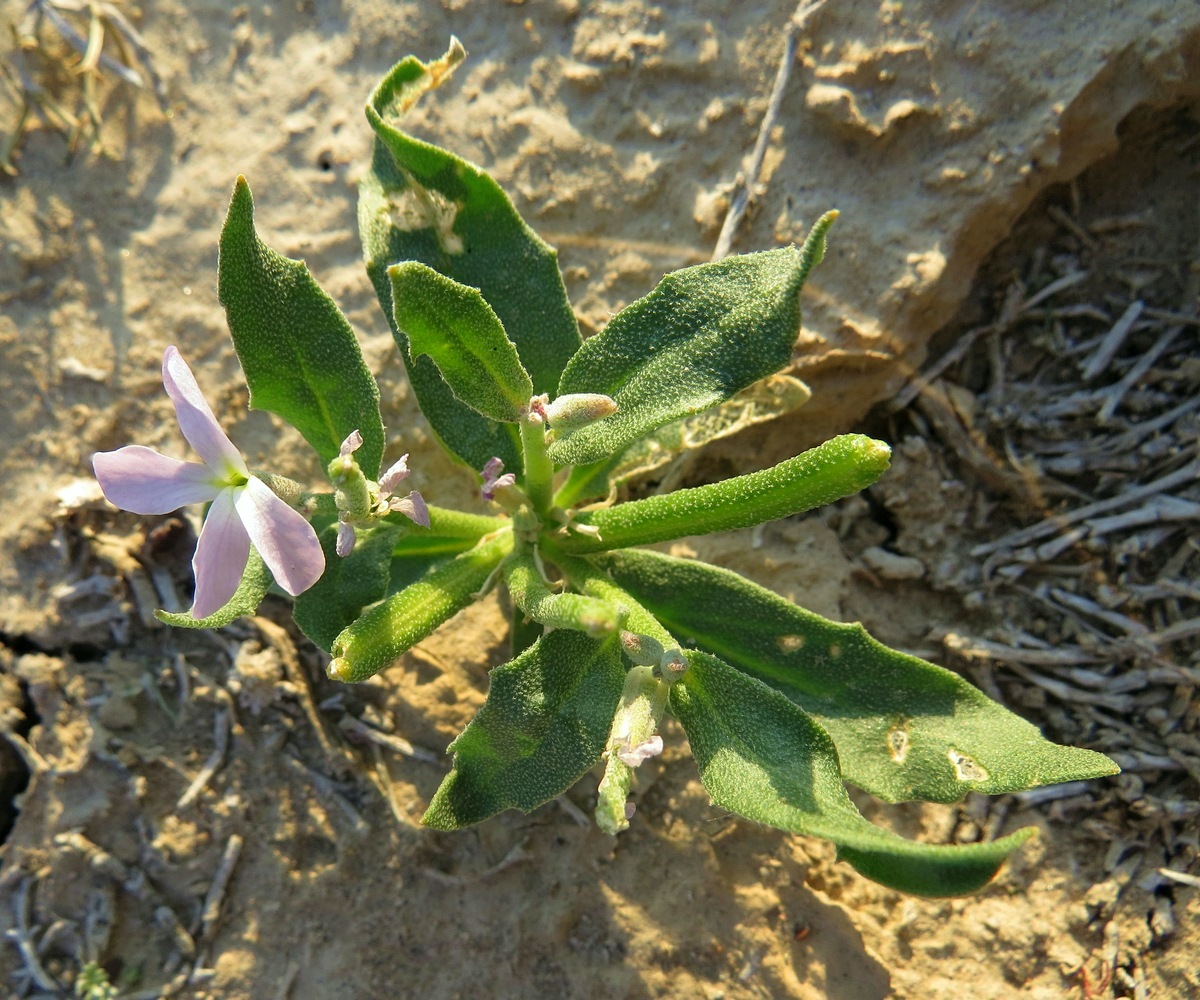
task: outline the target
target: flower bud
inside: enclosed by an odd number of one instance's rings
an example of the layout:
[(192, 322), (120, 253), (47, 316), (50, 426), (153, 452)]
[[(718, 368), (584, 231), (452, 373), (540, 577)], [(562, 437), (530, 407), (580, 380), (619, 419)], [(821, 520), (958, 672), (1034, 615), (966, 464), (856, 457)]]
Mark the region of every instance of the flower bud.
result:
[(354, 521), (364, 520), (369, 517), (372, 509), (371, 486), (352, 454), (362, 445), (361, 434), (356, 430), (349, 435), (342, 444), (338, 456), (331, 460), (326, 470), (335, 487), (335, 504), (340, 514), (346, 515), (345, 520)]
[(618, 406), (612, 398), (606, 395), (594, 393), (563, 394), (546, 406), (544, 410), (546, 419), (550, 427), (558, 434), (565, 434), (580, 429), (617, 412)]
[(640, 666), (658, 666), (666, 654), (662, 644), (648, 636), (638, 634), (630, 631), (622, 630), (620, 634), (620, 642), (625, 653), (632, 662)]

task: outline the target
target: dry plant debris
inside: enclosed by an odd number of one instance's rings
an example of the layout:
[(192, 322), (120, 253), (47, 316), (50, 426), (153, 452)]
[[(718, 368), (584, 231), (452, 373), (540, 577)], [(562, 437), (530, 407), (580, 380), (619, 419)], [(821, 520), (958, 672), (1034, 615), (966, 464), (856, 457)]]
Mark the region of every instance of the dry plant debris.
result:
[(107, 75), (138, 89), (151, 89), (161, 109), (166, 109), (166, 91), (145, 41), (117, 3), (100, 0), (30, 0), (19, 24), (7, 26), (15, 42), (10, 64), (0, 63), (0, 83), (17, 105), (17, 116), (7, 135), (0, 139), (0, 171), (13, 176), (18, 172), (14, 158), (23, 137), (37, 122), (65, 136), (70, 158), (82, 148), (95, 155), (105, 150), (102, 140), (103, 112), (107, 97), (103, 85)]
[[(977, 526), (991, 534), (933, 581), (960, 590), (968, 607), (989, 611), (996, 624), (981, 637), (945, 632), (941, 641), (985, 690), (1031, 715), (1049, 732), (1105, 752), (1126, 772), (1115, 781), (1065, 785), (1015, 796), (1021, 803), (1044, 802), (1058, 818), (1069, 818), (1104, 842), (1109, 880), (1094, 886), (1085, 903), (1094, 925), (1109, 927), (1120, 896), (1135, 886), (1148, 915), (1149, 943), (1173, 934), (1175, 889), (1195, 886), (1200, 847), (1200, 532), (1200, 243), (1179, 242), (1180, 231), (1194, 241), (1196, 231), (1147, 195), (1141, 210), (1108, 214), (1109, 205), (1088, 202), (1088, 176), (1031, 212), (992, 265), (991, 287), (1006, 289), (984, 320), (957, 335), (952, 347), (900, 392), (891, 409), (927, 441), (941, 441), (961, 477), (980, 484), (971, 497)], [(1158, 171), (1170, 168), (1194, 180), (1200, 172), (1200, 124), (1178, 109), (1157, 120), (1162, 148), (1144, 155)], [(1146, 996), (1134, 942), (1078, 974), (1084, 996)], [(1130, 122), (1130, 145), (1151, 128), (1147, 120)]]

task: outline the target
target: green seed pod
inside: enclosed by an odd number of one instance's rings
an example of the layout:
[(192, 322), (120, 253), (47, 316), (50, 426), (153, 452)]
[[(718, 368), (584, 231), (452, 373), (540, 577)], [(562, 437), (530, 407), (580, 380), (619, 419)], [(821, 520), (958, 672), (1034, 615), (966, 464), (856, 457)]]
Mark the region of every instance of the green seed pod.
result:
[(599, 529), (599, 536), (574, 533), (560, 541), (564, 552), (581, 553), (639, 546), (686, 536), (751, 526), (822, 506), (871, 486), (887, 469), (891, 452), (887, 444), (859, 434), (842, 435), (769, 469), (712, 484), (620, 504), (577, 517), (578, 523)]
[(506, 530), (481, 540), (479, 544), (368, 611), (334, 638), (331, 648), (334, 658), (327, 667), (330, 678), (347, 682), (359, 682), (373, 676), (475, 599), (503, 558), (511, 551), (513, 540), (511, 531)]

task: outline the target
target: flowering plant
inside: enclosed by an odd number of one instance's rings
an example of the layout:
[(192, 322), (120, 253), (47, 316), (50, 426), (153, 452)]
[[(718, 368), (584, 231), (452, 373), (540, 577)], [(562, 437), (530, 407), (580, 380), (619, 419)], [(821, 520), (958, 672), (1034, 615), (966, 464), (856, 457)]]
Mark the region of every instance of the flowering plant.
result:
[(160, 614), (176, 626), (217, 627), (254, 610), (273, 582), (293, 596), (298, 627), (330, 656), (329, 676), (351, 684), (372, 677), (501, 580), (512, 608), (512, 660), (492, 670), (487, 701), (451, 746), (453, 765), (423, 817), (435, 829), (460, 829), (509, 808), (532, 811), (602, 764), (596, 808), (598, 826), (614, 834), (628, 826), (637, 767), (662, 750), (662, 721), (669, 712), (685, 731), (705, 788), (719, 807), (784, 830), (829, 838), (854, 868), (885, 885), (928, 896), (967, 893), (986, 883), (1032, 829), (982, 844), (925, 846), (868, 823), (845, 791), (848, 782), (887, 801), (956, 801), (970, 791), (997, 793), (1115, 773), (1107, 757), (1055, 744), (950, 671), (878, 644), (859, 626), (829, 622), (724, 569), (638, 547), (690, 535), (751, 526), (826, 504), (872, 485), (888, 468), (888, 445), (857, 434), (844, 435), (768, 469), (712, 484), (619, 502), (620, 486), (681, 452), (802, 402), (806, 388), (779, 372), (789, 365), (800, 322), (799, 290), (822, 255), (835, 212), (818, 219), (805, 243), (676, 271), (583, 343), (552, 250), (526, 226), (497, 184), (481, 169), (402, 132), (398, 123), (417, 100), (447, 77), (465, 54), (456, 42), (440, 61), (403, 60), (378, 84), (365, 109), (375, 140), (372, 164), (360, 187), (359, 220), (366, 264), (422, 410), (446, 452), (481, 475), (480, 512), (454, 511), (396, 491), (408, 471), (407, 456), (380, 472), (386, 443), (377, 389), (347, 321), (302, 265), (267, 248), (255, 230), (250, 189), (238, 178), (220, 241), (219, 292), (254, 404), (292, 423), (325, 464), (333, 491), (311, 493), (281, 477), (249, 471), (214, 419), (178, 351), (168, 348), (162, 374), (186, 437), (205, 464), (182, 463), (136, 446), (95, 456), (95, 471), (109, 500), (132, 511), (157, 514), (187, 503), (211, 501), (195, 555), (196, 595), (191, 615)]

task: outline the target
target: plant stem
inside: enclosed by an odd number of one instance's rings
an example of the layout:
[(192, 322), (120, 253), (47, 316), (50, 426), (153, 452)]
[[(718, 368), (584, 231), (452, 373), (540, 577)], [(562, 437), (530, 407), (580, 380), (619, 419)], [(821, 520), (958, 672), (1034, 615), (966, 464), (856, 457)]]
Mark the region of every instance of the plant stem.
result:
[(535, 621), (553, 628), (567, 628), (583, 631), (594, 637), (606, 635), (614, 631), (618, 625), (616, 612), (603, 601), (576, 593), (555, 593), (548, 588), (542, 577), (531, 547), (521, 545), (504, 564), (505, 578), (511, 597), (518, 608)]
[[(429, 534), (444, 537), (468, 539), (477, 539), (505, 527), (510, 522), (505, 518), (474, 514), (428, 505), (430, 521)], [(388, 514), (385, 520), (394, 523), (411, 526), (412, 522), (404, 515), (398, 513)], [(425, 532), (412, 531), (413, 536)]]
[(554, 467), (547, 450), (544, 424), (537, 418), (525, 417), (520, 422), (520, 431), (523, 445), (525, 466), (524, 489), (536, 514), (544, 521), (548, 516), (552, 504)]

